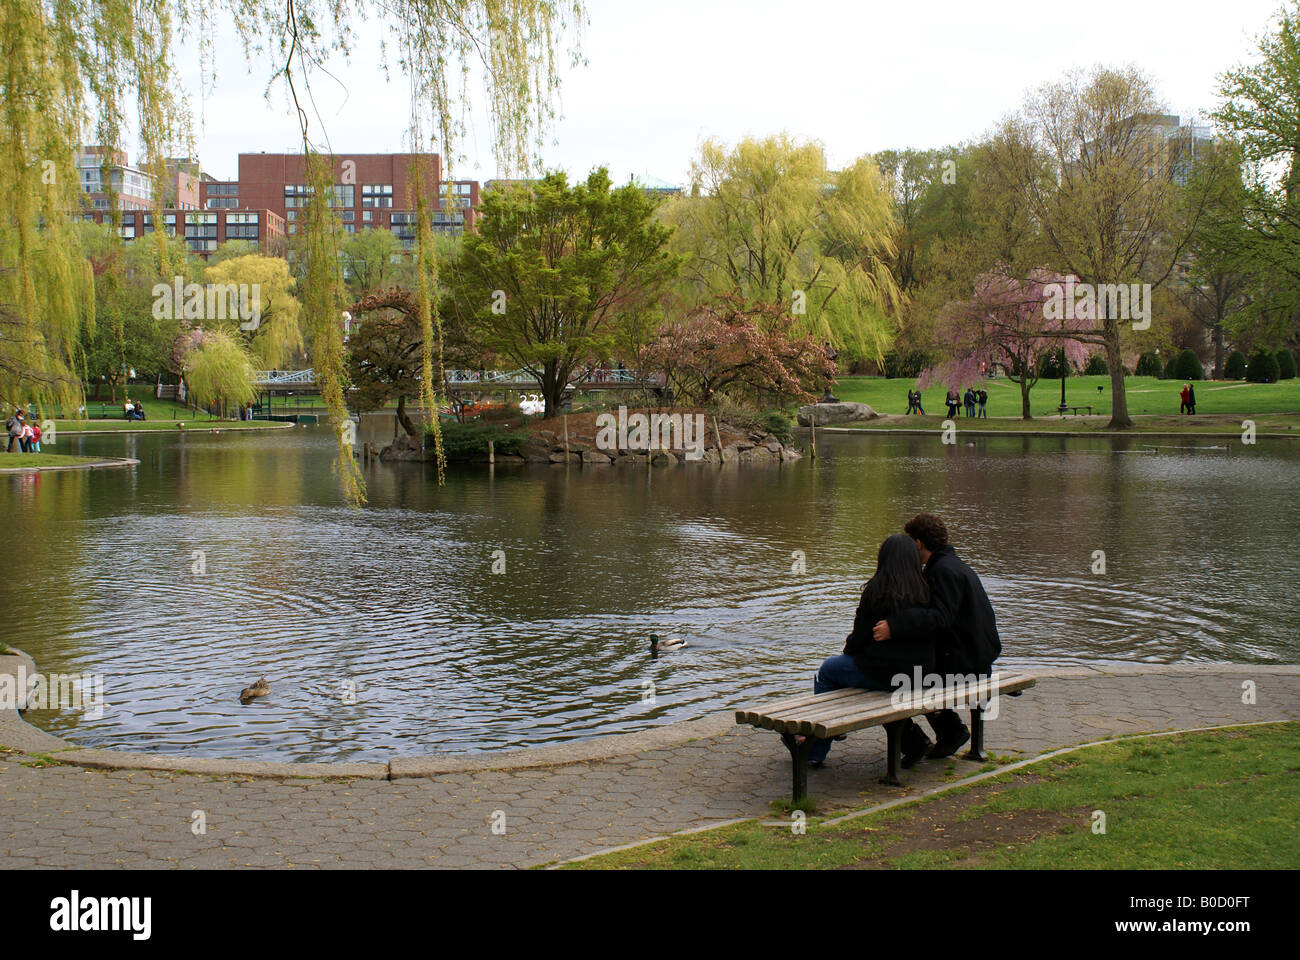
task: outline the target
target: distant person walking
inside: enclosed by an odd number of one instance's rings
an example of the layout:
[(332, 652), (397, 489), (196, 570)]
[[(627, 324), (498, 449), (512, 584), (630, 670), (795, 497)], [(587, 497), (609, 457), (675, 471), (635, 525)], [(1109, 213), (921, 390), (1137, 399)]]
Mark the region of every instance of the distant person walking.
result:
[(966, 416), (969, 418), (975, 418), (976, 412), (976, 395), (973, 388), (968, 387), (963, 396)]
[(960, 396), (956, 388), (950, 388), (946, 396), (946, 403), (948, 410), (948, 417), (953, 418), (957, 417), (960, 404)]
[(915, 406), (917, 415), (925, 415), (925, 414), (922, 404), (922, 393), (918, 388), (915, 392)]
[(1187, 386), (1188, 396), (1188, 413), (1195, 416), (1196, 410), (1196, 400), (1194, 387), (1190, 382)]
[(988, 398), (987, 391), (981, 388), (977, 393), (978, 407), (978, 416), (987, 419), (986, 405)]
[(910, 388), (907, 393), (908, 403), (907, 411), (905, 415), (910, 415), (914, 413), (916, 408), (916, 392)]
[(1190, 411), (1191, 403), (1191, 391), (1190, 384), (1185, 384), (1180, 393), (1180, 414), (1185, 414)]

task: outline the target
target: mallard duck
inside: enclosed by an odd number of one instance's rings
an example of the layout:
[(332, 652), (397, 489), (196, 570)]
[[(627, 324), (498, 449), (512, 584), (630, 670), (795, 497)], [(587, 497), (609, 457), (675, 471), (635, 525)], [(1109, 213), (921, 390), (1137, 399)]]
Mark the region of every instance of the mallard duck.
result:
[(656, 635), (651, 635), (649, 639), (651, 654), (656, 654), (660, 652), (676, 651), (687, 647), (687, 641), (678, 637), (666, 637), (661, 639)]
[(252, 685), (243, 689), (240, 694), (240, 699), (241, 703), (246, 704), (250, 702), (254, 699), (269, 695), (269, 684), (263, 676)]

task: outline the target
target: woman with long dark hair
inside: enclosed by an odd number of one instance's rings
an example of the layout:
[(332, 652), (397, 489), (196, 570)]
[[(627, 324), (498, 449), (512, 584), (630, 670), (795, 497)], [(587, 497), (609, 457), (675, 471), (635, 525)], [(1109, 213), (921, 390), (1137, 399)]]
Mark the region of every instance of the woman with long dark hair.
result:
[[(879, 548), (875, 573), (863, 590), (851, 633), (847, 637), (843, 654), (825, 659), (816, 676), (813, 691), (820, 693), (849, 687), (887, 691), (897, 688), (895, 678), (902, 674), (910, 685), (917, 670), (923, 675), (934, 671), (934, 637), (927, 633), (905, 643), (893, 639), (878, 642), (873, 639), (873, 628), (876, 623), (909, 608), (929, 606), (930, 596), (915, 542), (906, 534), (895, 534), (887, 538)], [(902, 734), (902, 766), (911, 767), (922, 757), (932, 744), (918, 726), (906, 719)], [(833, 741), (817, 739), (809, 750), (809, 765), (821, 767)]]

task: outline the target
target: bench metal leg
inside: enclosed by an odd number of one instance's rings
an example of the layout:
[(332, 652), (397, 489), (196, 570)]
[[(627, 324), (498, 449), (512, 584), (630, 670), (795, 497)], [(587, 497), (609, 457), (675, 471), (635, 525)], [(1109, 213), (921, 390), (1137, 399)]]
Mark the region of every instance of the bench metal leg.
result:
[(887, 736), (887, 775), (880, 780), (881, 783), (901, 787), (902, 783), (898, 776), (898, 772), (901, 750), (901, 737), (903, 725), (901, 721), (885, 724)]
[(965, 755), (966, 759), (974, 761), (984, 761), (986, 758), (983, 752), (983, 710), (981, 706), (974, 703), (971, 707), (971, 735), (970, 748)]
[(802, 742), (798, 742), (794, 734), (780, 733), (782, 740), (790, 753), (792, 761), (792, 804), (796, 805), (807, 796), (807, 760), (809, 751), (814, 739), (810, 736), (805, 737)]

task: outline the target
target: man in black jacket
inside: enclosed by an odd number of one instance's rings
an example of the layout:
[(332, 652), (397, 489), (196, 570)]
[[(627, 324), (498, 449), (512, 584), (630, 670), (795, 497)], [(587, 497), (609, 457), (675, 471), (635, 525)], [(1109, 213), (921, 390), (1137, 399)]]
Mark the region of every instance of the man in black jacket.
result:
[[(875, 624), (872, 637), (879, 642), (895, 639), (904, 642), (920, 634), (938, 630), (942, 638), (936, 645), (936, 672), (942, 675), (987, 675), (1001, 650), (994, 611), (979, 578), (957, 555), (948, 542), (947, 530), (941, 518), (922, 512), (905, 525), (905, 533), (916, 542), (931, 592), (931, 605), (927, 608), (910, 608)], [(969, 740), (970, 732), (955, 711), (944, 710), (927, 717), (938, 739), (928, 756), (935, 759), (950, 756)]]

